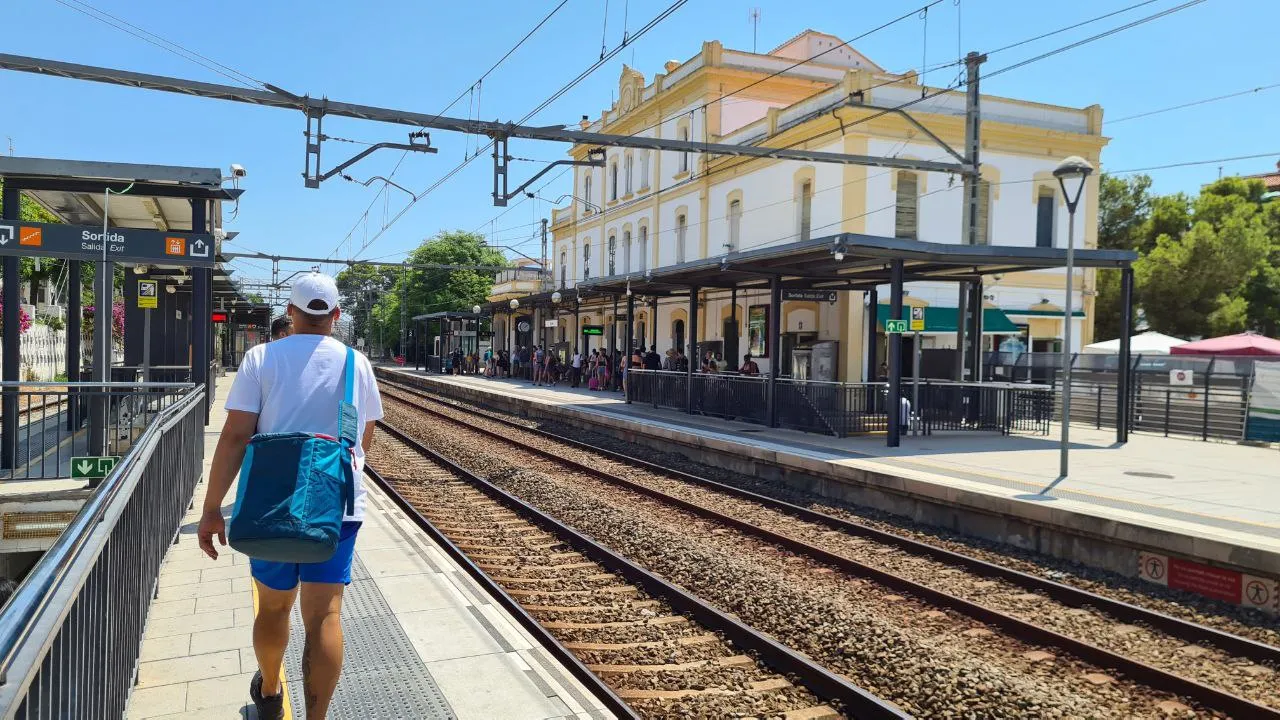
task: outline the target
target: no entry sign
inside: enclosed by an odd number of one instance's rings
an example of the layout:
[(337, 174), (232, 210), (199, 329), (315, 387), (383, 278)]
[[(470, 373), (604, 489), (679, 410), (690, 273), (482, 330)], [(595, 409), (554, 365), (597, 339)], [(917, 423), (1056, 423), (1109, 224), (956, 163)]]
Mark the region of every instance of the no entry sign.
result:
[(56, 257), (84, 260), (102, 260), (105, 245), (106, 260), (114, 262), (132, 262), (203, 267), (213, 267), (216, 258), (213, 235), (205, 233), (180, 233), (130, 228), (108, 228), (104, 234), (102, 227), (22, 222), (0, 222), (0, 255)]

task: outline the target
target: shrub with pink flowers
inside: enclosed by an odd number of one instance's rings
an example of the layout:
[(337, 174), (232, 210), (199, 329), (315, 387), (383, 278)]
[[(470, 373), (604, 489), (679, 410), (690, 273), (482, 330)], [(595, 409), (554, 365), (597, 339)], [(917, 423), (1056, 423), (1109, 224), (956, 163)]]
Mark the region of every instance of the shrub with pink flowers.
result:
[[(112, 336), (115, 343), (120, 345), (123, 341), (125, 310), (122, 301), (115, 301), (112, 306)], [(93, 304), (83, 307), (83, 315), (82, 332), (86, 337), (92, 335), (93, 324), (96, 313), (96, 308)]]
[[(24, 334), (28, 331), (32, 324), (32, 319), (23, 308), (19, 307), (19, 324), (20, 334)], [(3, 302), (0, 302), (0, 328), (3, 328)]]

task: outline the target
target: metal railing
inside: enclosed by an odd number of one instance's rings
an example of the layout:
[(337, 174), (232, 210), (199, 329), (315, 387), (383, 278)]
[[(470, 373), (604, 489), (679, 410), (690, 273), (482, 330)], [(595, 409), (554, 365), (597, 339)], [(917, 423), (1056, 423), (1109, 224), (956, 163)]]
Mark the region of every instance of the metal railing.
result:
[[(909, 382), (902, 383), (900, 397), (908, 402), (903, 431), (930, 434), (935, 431), (978, 431), (1047, 434), (1053, 406), (1053, 394), (1049, 387), (1007, 383), (962, 383), (926, 380), (916, 386)], [(776, 382), (776, 420), (779, 427), (842, 437), (888, 430), (888, 383), (809, 382), (780, 377)], [(680, 372), (632, 370), (628, 382), (631, 401), (680, 410), (691, 409), (696, 414), (767, 425), (769, 400), (768, 378), (727, 373), (695, 373), (690, 377)]]
[(195, 387), (159, 414), (103, 483), (95, 489), (74, 518), (30, 572), (0, 614), (0, 709), (6, 718), (121, 718), (135, 679), (141, 639), (163, 559), (175, 536), (200, 475), (203, 458), (203, 387)]
[(194, 386), (189, 383), (138, 382), (110, 383), (27, 383), (1, 382), (0, 387), (0, 420), (11, 411), (16, 415), (13, 437), (0, 441), (0, 480), (66, 478), (70, 476), (71, 457), (90, 455), (124, 455), (164, 410), (176, 402)]

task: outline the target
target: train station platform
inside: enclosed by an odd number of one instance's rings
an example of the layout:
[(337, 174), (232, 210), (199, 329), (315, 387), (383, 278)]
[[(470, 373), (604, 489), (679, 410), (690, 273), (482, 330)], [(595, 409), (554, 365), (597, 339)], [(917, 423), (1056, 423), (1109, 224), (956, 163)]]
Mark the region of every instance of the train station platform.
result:
[[(343, 672), (330, 713), (331, 718), (511, 719), (602, 718), (613, 717), (512, 620), (374, 485), (368, 482), (368, 505), (364, 525), (359, 533), (352, 582), (345, 593), (343, 615), (346, 649)], [(215, 562), (197, 548), (195, 533), (207, 483), (202, 482), (180, 530), (179, 542), (170, 549), (162, 565), (156, 598), (152, 601), (127, 718), (236, 719), (257, 717), (248, 696), (249, 681), (258, 667), (252, 649), (254, 599), (247, 557), (226, 547)], [(288, 717), (303, 718), (301, 668), (302, 624), (295, 605), (291, 639), (285, 665)], [(223, 419), (222, 399), (234, 376), (230, 374), (217, 380), (217, 397), (205, 435), (205, 474), (212, 459)]]
[(903, 436), (901, 448), (887, 448), (879, 435), (839, 438), (688, 414), (638, 403), (626, 404), (621, 393), (559, 387), (534, 387), (529, 382), (471, 376), (448, 376), (390, 367), (383, 370), (417, 378), (461, 399), (485, 402), (538, 419), (554, 419), (684, 454), (701, 461), (764, 476), (775, 475), (819, 493), (986, 538), (994, 539), (1129, 575), (1138, 575), (1142, 562), (1154, 555), (1189, 559), (1243, 575), (1222, 581), (1246, 586), (1254, 575), (1262, 576), (1268, 588), (1268, 609), (1276, 610), (1276, 581), (1280, 571), (1280, 455), (1275, 449), (1132, 433), (1128, 444), (1116, 445), (1113, 431), (1072, 426), (1071, 476), (1059, 481), (1058, 425), (1046, 436), (969, 432)]

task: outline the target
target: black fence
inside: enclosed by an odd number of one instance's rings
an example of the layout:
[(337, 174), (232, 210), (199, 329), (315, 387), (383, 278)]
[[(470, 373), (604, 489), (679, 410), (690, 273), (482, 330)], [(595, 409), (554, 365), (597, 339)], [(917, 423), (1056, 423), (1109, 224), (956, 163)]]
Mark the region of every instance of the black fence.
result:
[[(988, 431), (1048, 434), (1053, 408), (1052, 392), (1047, 388), (1005, 383), (965, 383), (922, 381), (917, 387), (903, 382), (898, 406), (905, 432), (928, 434), (938, 431)], [(777, 379), (777, 427), (842, 437), (888, 431), (888, 383), (839, 383)], [(630, 401), (680, 410), (690, 409), (697, 414), (758, 424), (768, 424), (768, 378), (722, 373), (695, 373), (690, 377), (678, 372), (632, 370), (628, 378)]]
[(97, 487), (52, 546), (35, 565), (0, 614), (0, 710), (9, 718), (121, 718), (135, 679), (140, 644), (163, 558), (173, 541), (200, 476), (204, 446), (203, 387), (195, 387), (156, 416), (112, 473)]
[(7, 440), (0, 445), (12, 454), (8, 458), (0, 451), (0, 480), (66, 478), (71, 476), (71, 458), (79, 456), (113, 455), (124, 456), (143, 433), (161, 414), (191, 390), (192, 384), (126, 382), (109, 384), (21, 383), (0, 382), (0, 418), (12, 410), (17, 417), (12, 445)]
[[(1128, 424), (1131, 431), (1232, 440), (1242, 440), (1245, 435), (1254, 369), (1259, 362), (1276, 362), (1268, 359), (1134, 354), (1128, 371), (1130, 394)], [(1072, 398), (1071, 421), (1100, 428), (1116, 427), (1120, 368), (1118, 355), (1077, 354), (1072, 356)], [(988, 353), (983, 373), (987, 379), (1042, 382), (1057, 390), (1061, 382), (1062, 355), (1057, 353)], [(1054, 413), (1060, 418), (1060, 404)]]

